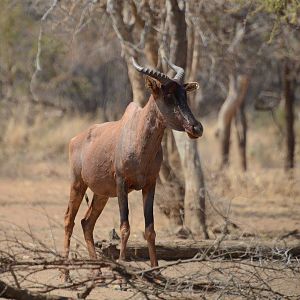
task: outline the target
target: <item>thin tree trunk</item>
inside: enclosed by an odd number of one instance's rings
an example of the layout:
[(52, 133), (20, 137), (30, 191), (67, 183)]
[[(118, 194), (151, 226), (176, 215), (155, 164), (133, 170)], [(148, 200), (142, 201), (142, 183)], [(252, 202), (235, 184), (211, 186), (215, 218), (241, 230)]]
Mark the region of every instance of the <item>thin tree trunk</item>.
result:
[(206, 240), (208, 237), (206, 222), (205, 205), (205, 184), (200, 159), (197, 148), (197, 141), (191, 140), (187, 138), (185, 133), (173, 131), (177, 147), (184, 172), (185, 182), (184, 213), (184, 225), (188, 228), (195, 234), (199, 234), (201, 229)]
[(285, 105), (285, 111), (286, 133), (286, 146), (285, 169), (286, 171), (290, 170), (294, 168), (294, 161), (295, 143), (294, 120), (294, 88), (288, 60), (284, 64), (283, 84)]
[(187, 25), (187, 44), (188, 42), (187, 49), (187, 57), (186, 72), (190, 74), (190, 71), (192, 68), (193, 59), (195, 46), (195, 34), (194, 25), (190, 19), (188, 18), (186, 19)]
[[(191, 32), (188, 36), (188, 47), (192, 47), (192, 49), (188, 49), (188, 56), (186, 72), (189, 76), (188, 77), (188, 81), (196, 81), (198, 72), (199, 72), (200, 54), (200, 38), (198, 33), (197, 32), (197, 28), (192, 22), (188, 23), (188, 31), (192, 31)], [(196, 93), (193, 93), (188, 97), (190, 106), (193, 112), (197, 115), (199, 114), (200, 104), (200, 102), (202, 97), (202, 93), (201, 86)], [(189, 41), (191, 39), (194, 41)]]
[(243, 102), (238, 111), (236, 115), (235, 120), (237, 136), (240, 159), (242, 170), (245, 171), (247, 170), (247, 157), (246, 153), (247, 143), (247, 122), (245, 112), (245, 107), (244, 102)]
[(237, 104), (237, 85), (235, 77), (231, 73), (229, 76), (229, 88), (227, 97), (220, 109), (218, 116), (218, 131), (217, 133), (220, 140), (221, 162), (221, 168), (226, 167), (229, 163), (230, 136), (231, 130), (231, 121), (234, 115)]
[(245, 100), (247, 92), (249, 87), (250, 77), (246, 75), (242, 76), (238, 79), (239, 90), (240, 104), (240, 105), (236, 113), (236, 118), (235, 116), (237, 135), (238, 145), (242, 170), (245, 171), (247, 170), (247, 157), (246, 153), (247, 145), (247, 121), (245, 111)]
[(230, 144), (231, 126), (231, 122), (226, 124), (220, 134), (221, 152), (222, 161), (221, 162), (221, 169), (228, 166), (229, 164), (229, 156)]
[[(246, 75), (239, 75), (236, 77), (230, 73), (229, 78), (229, 88), (227, 97), (220, 109), (218, 116), (218, 129), (217, 133), (220, 140), (221, 164), (221, 168), (228, 166), (229, 162), (230, 141), (231, 129), (231, 124), (233, 117), (237, 114), (241, 107), (245, 99), (248, 90), (250, 77)], [(245, 115), (241, 113), (242, 130), (237, 133), (241, 136), (241, 145), (239, 139), (240, 153), (244, 161), (246, 166), (246, 149), (241, 149), (246, 146), (246, 122)]]
[(185, 11), (180, 9), (178, 5), (177, 0), (167, 0), (166, 3), (169, 32), (171, 37), (170, 44), (170, 53), (169, 57), (172, 62), (181, 67), (186, 68), (187, 60), (187, 33), (186, 35), (187, 28), (185, 18)]

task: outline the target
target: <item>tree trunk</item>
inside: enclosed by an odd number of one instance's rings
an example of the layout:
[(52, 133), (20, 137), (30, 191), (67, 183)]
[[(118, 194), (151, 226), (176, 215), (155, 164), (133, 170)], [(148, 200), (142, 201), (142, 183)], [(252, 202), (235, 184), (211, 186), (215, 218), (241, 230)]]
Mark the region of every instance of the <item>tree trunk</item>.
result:
[(147, 31), (146, 35), (144, 52), (147, 60), (150, 65), (154, 68), (156, 68), (158, 64), (158, 53), (159, 45), (158, 41), (157, 32), (154, 28), (157, 26), (154, 16), (153, 12), (152, 12), (150, 7), (149, 2), (145, 1), (143, 6), (142, 8), (147, 19), (144, 26), (146, 26), (145, 30)]
[(247, 171), (247, 157), (246, 153), (247, 145), (247, 121), (245, 111), (245, 100), (246, 96), (249, 86), (250, 79), (249, 77), (245, 75), (245, 76), (241, 77), (239, 81), (239, 95), (241, 104), (240, 105), (239, 109), (237, 111), (235, 119), (236, 123), (237, 136), (239, 152), (240, 156), (241, 167), (243, 171)]
[(142, 107), (145, 105), (148, 99), (145, 90), (145, 84), (143, 76), (137, 72), (135, 68), (133, 66), (131, 60), (130, 51), (126, 51), (125, 57), (127, 65), (129, 79), (132, 87), (133, 95), (133, 101), (137, 103)]
[[(218, 125), (217, 134), (220, 140), (221, 160), (221, 168), (226, 167), (229, 163), (230, 140), (231, 130), (231, 123), (233, 118), (238, 112), (243, 102), (244, 102), (249, 85), (249, 76), (245, 75), (238, 75), (236, 78), (233, 74), (229, 74), (229, 88), (227, 97), (220, 109), (218, 117)], [(242, 149), (246, 146), (246, 138), (242, 136), (242, 133), (246, 134), (246, 122), (245, 115), (241, 115), (242, 129), (242, 132), (239, 132), (242, 140), (240, 145), (240, 141), (239, 139), (240, 151), (243, 160), (244, 159), (246, 165), (246, 149)]]
[[(188, 77), (188, 81), (196, 81), (197, 77), (197, 73), (199, 72), (200, 52), (200, 41), (201, 39), (198, 33), (198, 29), (196, 25), (195, 25), (191, 21), (187, 22), (188, 44), (188, 50), (187, 63), (186, 72), (189, 76)], [(199, 115), (200, 103), (202, 96), (201, 86), (196, 93), (189, 94), (189, 104), (193, 112), (197, 115)]]
[[(197, 77), (197, 73), (199, 72), (200, 52), (200, 37), (197, 35), (195, 35), (194, 38), (195, 39), (193, 53), (191, 68), (189, 74), (188, 80), (191, 81), (196, 81)], [(191, 109), (196, 113), (194, 114), (199, 115), (200, 107), (200, 103), (202, 99), (202, 88), (199, 84), (199, 88), (196, 93), (189, 95), (189, 102)]]
[(286, 146), (285, 169), (286, 171), (290, 170), (294, 168), (294, 161), (295, 143), (294, 120), (294, 86), (293, 81), (290, 70), (289, 63), (287, 60), (284, 64), (283, 83), (285, 106), (285, 111), (286, 133)]
[(185, 18), (185, 11), (180, 9), (178, 5), (177, 0), (167, 0), (166, 3), (169, 32), (171, 38), (170, 43), (170, 51), (169, 58), (172, 62), (181, 67), (185, 69), (187, 62), (187, 28)]
[(221, 168), (226, 167), (229, 163), (230, 136), (231, 128), (231, 121), (234, 115), (237, 104), (237, 92), (236, 79), (231, 73), (229, 76), (229, 88), (227, 97), (220, 109), (218, 116), (218, 129), (217, 133), (220, 140), (221, 160)]
[(128, 74), (130, 82), (132, 87), (133, 95), (133, 101), (137, 102), (142, 106), (144, 106), (147, 100), (145, 92), (145, 86), (143, 78), (134, 68), (131, 61), (131, 57), (137, 58), (137, 52), (134, 48), (134, 40), (132, 34), (132, 30), (129, 29), (127, 24), (125, 24), (122, 13), (123, 9), (123, 1), (119, 0), (108, 0), (107, 5), (107, 11), (110, 15), (112, 20), (114, 29), (120, 41), (124, 57), (126, 61), (128, 69)]
[(247, 170), (247, 157), (246, 153), (247, 137), (247, 122), (245, 112), (245, 107), (244, 102), (243, 102), (238, 111), (235, 118), (236, 131), (237, 135), (238, 144), (240, 159), (242, 170), (245, 171)]
[(188, 139), (185, 133), (173, 131), (182, 166), (184, 172), (185, 182), (184, 213), (184, 225), (192, 231), (196, 235), (200, 233), (202, 228), (203, 235), (207, 240), (208, 236), (206, 223), (205, 204), (205, 188), (204, 179), (197, 147), (197, 141)]
[(156, 198), (156, 203), (160, 209), (164, 214), (168, 216), (170, 223), (170, 228), (177, 230), (178, 227), (182, 227), (183, 223), (182, 212), (184, 208), (184, 198), (185, 190), (184, 185), (180, 179), (177, 173), (175, 168), (171, 166), (172, 157), (169, 157), (173, 154), (170, 148), (169, 141), (171, 132), (166, 131), (162, 142), (163, 152), (164, 158), (160, 170), (159, 177), (161, 185), (158, 186), (158, 192), (160, 189), (169, 196)]

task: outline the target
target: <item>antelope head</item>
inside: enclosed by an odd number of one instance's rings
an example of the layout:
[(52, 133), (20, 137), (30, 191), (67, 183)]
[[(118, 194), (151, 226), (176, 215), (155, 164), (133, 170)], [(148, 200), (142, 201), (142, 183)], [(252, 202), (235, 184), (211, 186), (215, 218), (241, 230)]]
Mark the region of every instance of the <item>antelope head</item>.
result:
[(168, 64), (176, 73), (175, 78), (170, 78), (165, 74), (158, 71), (149, 69), (141, 66), (132, 58), (132, 62), (135, 69), (146, 76), (146, 85), (150, 90), (155, 100), (157, 106), (164, 119), (165, 123), (167, 127), (178, 131), (185, 131), (190, 138), (194, 139), (203, 135), (203, 127), (201, 123), (196, 120), (189, 107), (187, 101), (187, 93), (197, 90), (199, 86), (197, 82), (183, 83), (184, 75), (184, 69), (173, 64), (166, 60)]

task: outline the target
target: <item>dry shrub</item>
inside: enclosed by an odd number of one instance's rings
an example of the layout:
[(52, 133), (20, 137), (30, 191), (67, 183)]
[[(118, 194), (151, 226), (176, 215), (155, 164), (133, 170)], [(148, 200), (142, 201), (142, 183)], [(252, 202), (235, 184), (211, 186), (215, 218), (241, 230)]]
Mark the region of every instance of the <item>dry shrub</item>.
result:
[[(300, 274), (298, 254), (292, 254), (274, 247), (265, 252), (260, 244), (253, 248), (248, 247), (241, 250), (237, 241), (234, 248), (226, 247), (220, 252), (225, 235), (213, 241), (207, 249), (200, 249), (196, 255), (189, 259), (166, 262), (161, 260), (160, 266), (152, 268), (141, 262), (118, 262), (101, 253), (98, 260), (88, 260), (82, 252), (81, 247), (75, 250), (76, 255), (71, 260), (67, 260), (50, 245), (37, 237), (30, 231), (20, 228), (15, 228), (15, 234), (11, 236), (0, 230), (0, 260), (1, 264), (0, 271), (1, 277), (0, 284), (2, 296), (9, 298), (7, 285), (17, 291), (26, 291), (39, 293), (40, 299), (57, 300), (56, 293), (76, 299), (86, 298), (94, 290), (94, 298), (98, 298), (103, 292), (104, 286), (106, 295), (110, 296), (114, 286), (119, 286), (119, 296), (129, 297), (136, 299), (207, 299), (215, 298), (222, 299), (299, 299), (299, 283)], [(71, 282), (64, 284), (59, 280), (60, 272), (66, 269), (71, 270)], [(89, 272), (105, 268), (111, 269), (109, 273)], [(16, 237), (16, 233), (22, 233), (23, 239)]]

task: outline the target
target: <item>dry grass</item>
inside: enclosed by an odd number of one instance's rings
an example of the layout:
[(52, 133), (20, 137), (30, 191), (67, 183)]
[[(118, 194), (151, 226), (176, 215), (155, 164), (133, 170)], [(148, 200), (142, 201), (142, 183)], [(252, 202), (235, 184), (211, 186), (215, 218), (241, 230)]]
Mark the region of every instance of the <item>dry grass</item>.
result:
[(24, 151), (24, 147), (32, 159), (35, 158), (41, 160), (50, 155), (61, 155), (65, 156), (68, 143), (71, 137), (87, 127), (92, 121), (87, 117), (63, 117), (65, 118), (58, 117), (44, 116), (38, 115), (32, 124), (28, 125), (24, 119), (18, 122), (13, 118), (9, 119), (6, 131), (4, 135), (4, 143), (6, 146), (6, 152), (13, 155), (23, 151)]
[(27, 118), (11, 118), (7, 121), (5, 131), (2, 135), (2, 140), (0, 154), (0, 159), (1, 165), (0, 174), (6, 176), (32, 176), (27, 171), (31, 165), (41, 165), (45, 162), (54, 164), (58, 162), (67, 162), (68, 158), (68, 143), (71, 138), (95, 122), (92, 118), (88, 116), (84, 117), (80, 116), (67, 116), (39, 114), (34, 119), (29, 125)]
[[(284, 139), (279, 135), (278, 130), (270, 116), (264, 115), (263, 119), (249, 120), (248, 145), (247, 151), (248, 155), (248, 172), (241, 171), (234, 127), (232, 133), (230, 159), (231, 166), (226, 170), (219, 171), (220, 154), (218, 142), (215, 136), (216, 120), (208, 119), (204, 121), (205, 132), (204, 136), (199, 142), (199, 147), (202, 158), (202, 163), (206, 177), (207, 193), (212, 202), (220, 208), (225, 215), (230, 203), (230, 217), (239, 228), (231, 228), (232, 237), (237, 238), (242, 235), (263, 236), (270, 238), (274, 238), (299, 228), (300, 224), (299, 216), (300, 212), (299, 206), (300, 194), (300, 140), (297, 140), (295, 160), (296, 164), (293, 174), (287, 174), (283, 169), (285, 148)], [(215, 214), (208, 203), (208, 220), (211, 230), (218, 232), (222, 222)], [(300, 121), (298, 117), (295, 124), (296, 136), (300, 136)]]
[[(101, 118), (86, 116), (63, 116), (60, 112), (48, 111), (48, 112), (38, 108), (31, 112), (32, 107), (27, 105), (16, 107), (7, 121), (1, 120), (0, 161), (10, 161), (17, 160), (20, 155), (34, 161), (42, 161), (46, 159), (66, 158), (68, 141), (72, 137), (92, 124), (102, 122)], [(255, 113), (248, 122), (248, 146), (247, 150), (248, 158), (248, 167), (251, 172), (260, 172), (271, 169), (277, 172), (276, 168), (281, 169), (284, 163), (284, 156), (285, 150), (284, 137), (270, 115), (266, 113)], [(215, 136), (216, 126), (216, 118), (210, 117), (202, 120), (205, 129), (204, 136), (198, 141), (204, 167), (207, 168), (207, 173), (217, 170), (220, 159), (218, 141)], [(233, 125), (230, 159), (231, 165), (234, 171), (239, 171), (239, 160), (236, 142), (236, 133)], [(295, 114), (296, 118), (295, 126), (296, 136), (300, 136), (300, 119), (298, 116), (298, 107)], [(300, 156), (300, 142), (298, 138), (297, 142), (295, 160), (297, 164), (295, 169), (299, 166)], [(277, 120), (279, 126), (283, 126), (281, 118)]]

